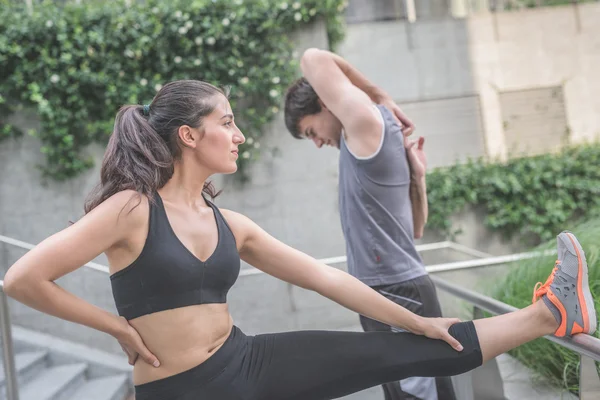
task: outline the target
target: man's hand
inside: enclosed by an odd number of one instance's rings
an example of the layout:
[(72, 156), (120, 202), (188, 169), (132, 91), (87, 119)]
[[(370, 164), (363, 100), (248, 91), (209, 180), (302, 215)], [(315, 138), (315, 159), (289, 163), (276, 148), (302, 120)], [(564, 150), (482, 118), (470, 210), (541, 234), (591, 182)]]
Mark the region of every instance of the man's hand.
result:
[(425, 176), (427, 168), (427, 161), (425, 153), (423, 149), (425, 138), (420, 136), (417, 140), (412, 141), (405, 136), (404, 141), (410, 168), (411, 174), (411, 179), (419, 179)]
[(409, 119), (395, 102), (390, 98), (388, 97), (381, 100), (379, 104), (386, 106), (393, 114), (399, 122), (402, 128), (402, 131), (405, 137), (410, 136), (413, 132), (415, 128), (413, 122)]

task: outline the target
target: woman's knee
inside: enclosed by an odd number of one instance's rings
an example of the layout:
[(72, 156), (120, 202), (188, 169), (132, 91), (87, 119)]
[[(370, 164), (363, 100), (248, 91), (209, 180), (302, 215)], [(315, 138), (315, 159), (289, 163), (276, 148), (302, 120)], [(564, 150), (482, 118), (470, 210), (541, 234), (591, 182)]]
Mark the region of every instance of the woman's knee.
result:
[(459, 356), (464, 359), (465, 367), (465, 371), (475, 368), (481, 365), (483, 361), (481, 349), (475, 326), (472, 321), (471, 321), (454, 324), (449, 329), (449, 334), (459, 341), (463, 347), (463, 351), (459, 352)]

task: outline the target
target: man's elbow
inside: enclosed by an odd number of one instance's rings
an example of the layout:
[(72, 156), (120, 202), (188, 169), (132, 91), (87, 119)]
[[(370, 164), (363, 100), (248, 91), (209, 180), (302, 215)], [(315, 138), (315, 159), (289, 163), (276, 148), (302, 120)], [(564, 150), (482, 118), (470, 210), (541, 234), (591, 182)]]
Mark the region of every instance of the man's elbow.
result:
[(302, 57), (300, 61), (301, 70), (305, 71), (313, 65), (318, 65), (324, 57), (325, 53), (323, 50), (316, 48), (309, 48), (304, 52)]
[(301, 61), (309, 61), (313, 59), (322, 55), (323, 52), (324, 51), (318, 48), (312, 47), (307, 49), (306, 49), (303, 54)]

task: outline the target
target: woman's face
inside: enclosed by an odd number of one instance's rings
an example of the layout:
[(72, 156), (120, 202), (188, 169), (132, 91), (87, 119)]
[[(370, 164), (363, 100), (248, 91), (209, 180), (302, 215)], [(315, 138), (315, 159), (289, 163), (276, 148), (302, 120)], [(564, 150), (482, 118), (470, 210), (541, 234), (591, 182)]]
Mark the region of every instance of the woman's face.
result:
[(245, 142), (245, 137), (235, 124), (232, 109), (226, 97), (222, 95), (214, 96), (215, 106), (214, 111), (203, 119), (201, 127), (193, 130), (196, 145), (193, 152), (195, 161), (200, 165), (212, 173), (229, 174), (237, 172), (238, 146)]

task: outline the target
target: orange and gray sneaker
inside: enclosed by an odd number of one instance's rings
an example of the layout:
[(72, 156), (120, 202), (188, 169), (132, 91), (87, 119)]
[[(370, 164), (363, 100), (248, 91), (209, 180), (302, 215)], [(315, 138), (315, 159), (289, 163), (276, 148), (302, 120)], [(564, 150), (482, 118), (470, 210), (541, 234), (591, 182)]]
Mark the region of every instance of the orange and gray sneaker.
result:
[(560, 326), (554, 334), (558, 337), (570, 336), (580, 333), (593, 334), (597, 327), (596, 313), (593, 300), (588, 283), (588, 268), (584, 252), (576, 237), (571, 232), (565, 231), (557, 235), (558, 257), (552, 273), (543, 286), (540, 282), (534, 287), (533, 302), (541, 298), (553, 314)]

